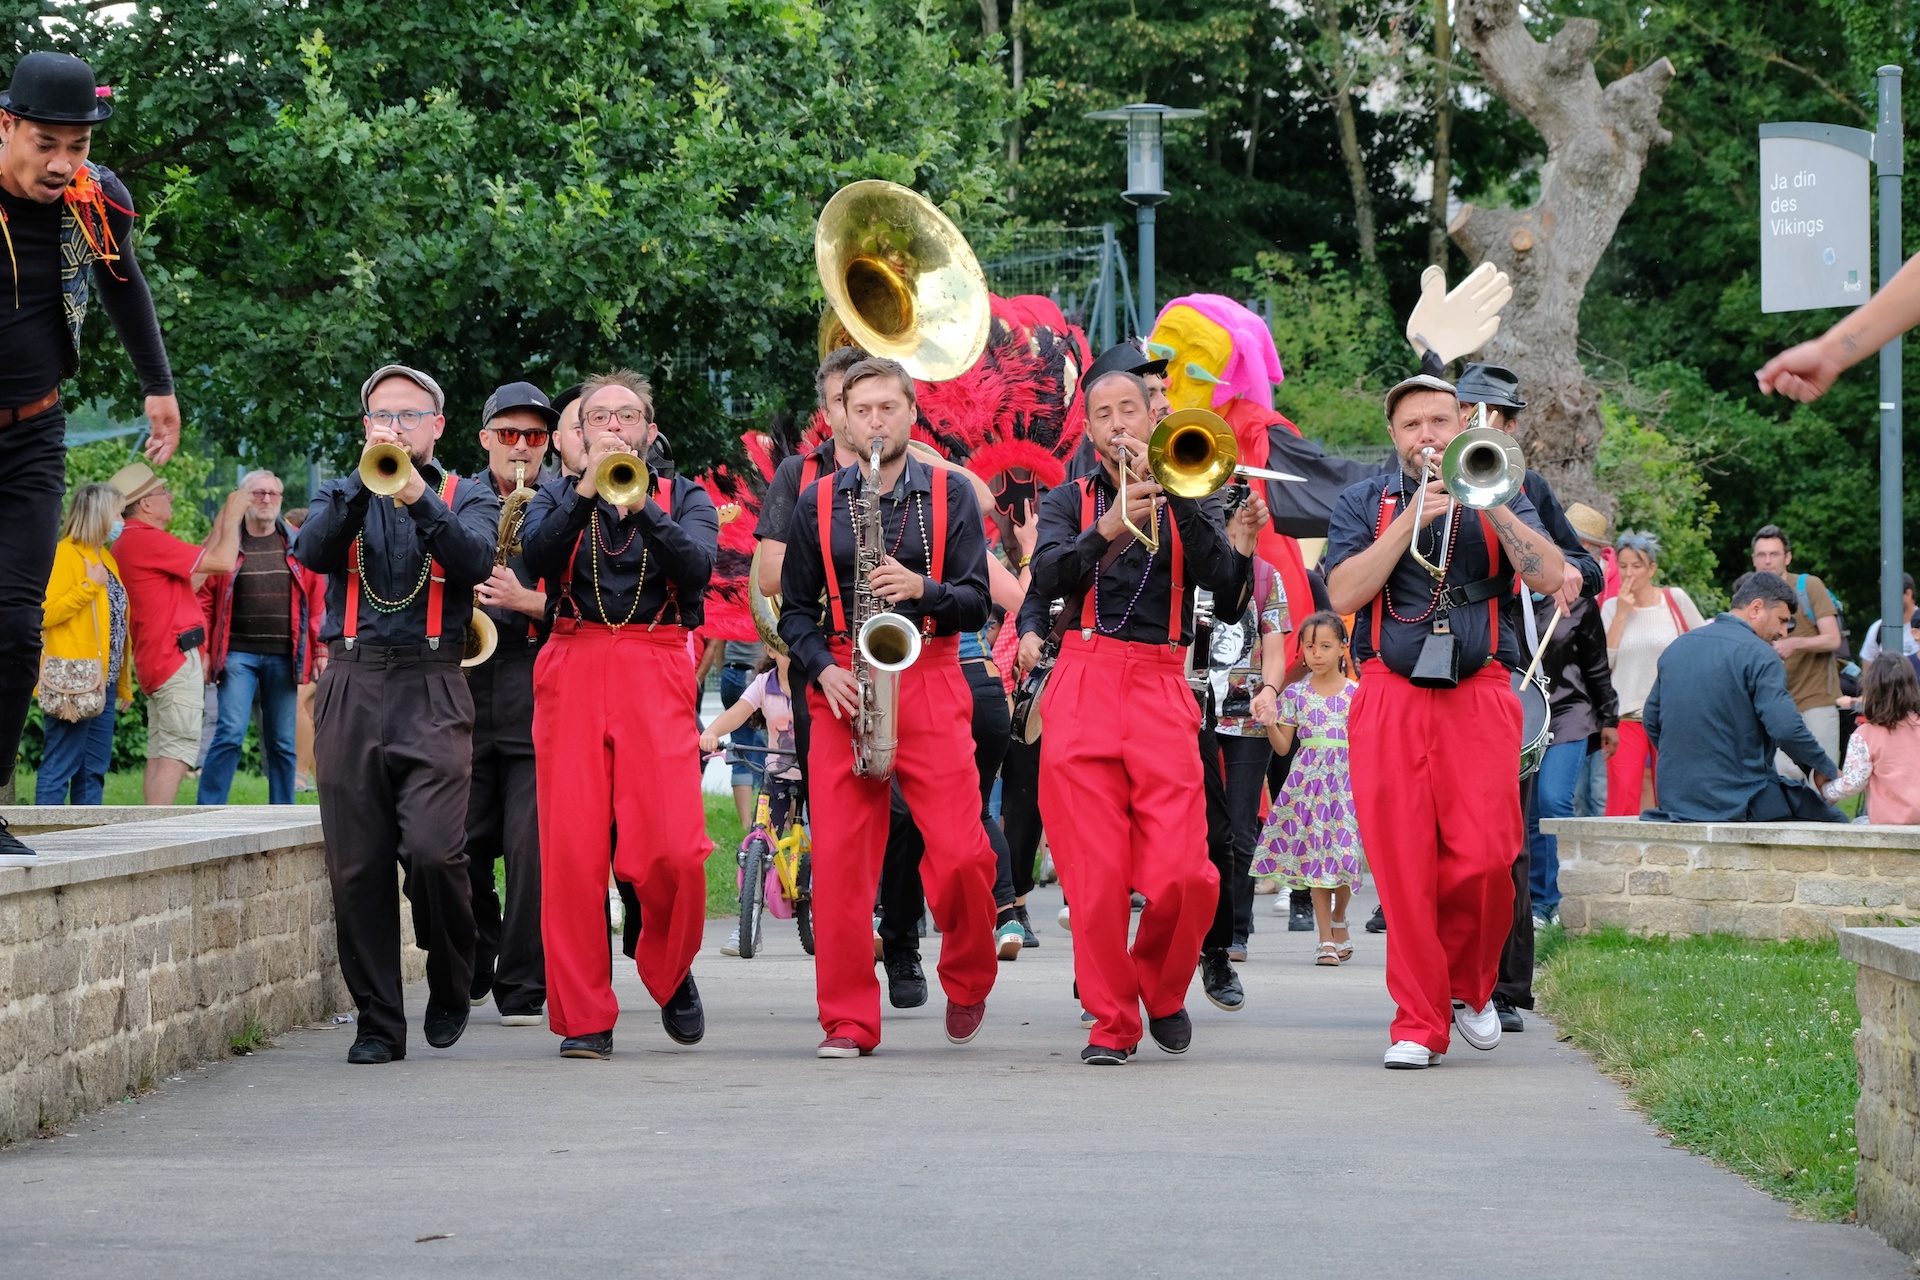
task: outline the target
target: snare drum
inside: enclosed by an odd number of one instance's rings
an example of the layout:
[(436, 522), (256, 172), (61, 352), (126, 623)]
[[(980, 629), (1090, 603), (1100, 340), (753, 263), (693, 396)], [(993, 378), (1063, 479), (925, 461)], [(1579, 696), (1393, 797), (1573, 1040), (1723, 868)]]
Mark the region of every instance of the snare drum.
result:
[(1550, 730), (1550, 707), (1546, 684), (1541, 680), (1527, 681), (1522, 672), (1514, 672), (1511, 677), (1514, 691), (1520, 700), (1522, 709), (1522, 732), (1519, 777), (1524, 779), (1535, 773), (1539, 768), (1552, 736)]

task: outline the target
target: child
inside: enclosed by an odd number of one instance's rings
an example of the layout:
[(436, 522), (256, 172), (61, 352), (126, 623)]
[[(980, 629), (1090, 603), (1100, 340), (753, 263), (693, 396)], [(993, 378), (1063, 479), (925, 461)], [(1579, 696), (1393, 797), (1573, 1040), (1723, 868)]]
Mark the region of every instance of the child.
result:
[[(719, 737), (743, 726), (757, 711), (764, 721), (767, 747), (763, 776), (769, 793), (769, 820), (775, 833), (785, 825), (801, 778), (794, 734), (793, 705), (788, 689), (789, 661), (787, 654), (772, 650), (741, 697), (705, 727), (698, 742), (703, 754), (719, 750)], [(736, 925), (722, 951), (723, 955), (739, 956), (739, 929)]]
[(1347, 718), (1357, 686), (1346, 675), (1346, 630), (1339, 616), (1322, 610), (1307, 617), (1299, 626), (1299, 653), (1308, 673), (1280, 693), (1275, 721), (1266, 731), (1276, 752), (1285, 754), (1299, 732), (1300, 750), (1265, 826), (1251, 874), (1276, 879), (1287, 888), (1311, 891), (1320, 941), (1315, 965), (1336, 966), (1353, 955), (1345, 918), (1351, 894), (1363, 882), (1363, 851), (1351, 794), (1347, 739)]
[(1874, 659), (1864, 676), (1859, 704), (1861, 719), (1851, 738), (1840, 777), (1826, 784), (1822, 794), (1830, 803), (1865, 790), (1867, 794), (1867, 817), (1871, 823), (1905, 825), (1920, 822), (1920, 681), (1907, 659), (1884, 651)]

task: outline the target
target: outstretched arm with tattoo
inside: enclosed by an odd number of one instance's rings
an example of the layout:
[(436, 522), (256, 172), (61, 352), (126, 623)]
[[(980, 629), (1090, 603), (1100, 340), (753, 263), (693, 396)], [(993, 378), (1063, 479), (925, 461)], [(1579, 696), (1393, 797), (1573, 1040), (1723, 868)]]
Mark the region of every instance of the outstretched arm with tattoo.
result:
[(1920, 322), (1920, 255), (1915, 255), (1870, 301), (1838, 322), (1821, 337), (1791, 348), (1772, 359), (1755, 374), (1762, 393), (1778, 392), (1796, 401), (1812, 401), (1825, 393), (1841, 373)]
[(1495, 507), (1487, 513), (1496, 533), (1516, 570), (1529, 588), (1546, 595), (1552, 595), (1562, 587), (1564, 580), (1564, 559), (1560, 550), (1543, 531), (1525, 522), (1508, 507)]

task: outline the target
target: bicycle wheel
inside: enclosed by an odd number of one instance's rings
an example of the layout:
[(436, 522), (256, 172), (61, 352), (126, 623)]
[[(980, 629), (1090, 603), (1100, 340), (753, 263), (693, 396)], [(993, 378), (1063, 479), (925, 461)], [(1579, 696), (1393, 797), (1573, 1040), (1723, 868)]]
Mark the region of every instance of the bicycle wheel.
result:
[(754, 956), (761, 895), (763, 891), (764, 871), (766, 852), (763, 840), (756, 838), (749, 841), (742, 855), (742, 878), (739, 897), (739, 954), (742, 959), (750, 959)]
[(811, 908), (810, 878), (811, 874), (810, 853), (804, 853), (801, 857), (796, 877), (798, 891), (794, 907), (795, 918), (801, 944), (806, 954), (810, 956), (815, 953), (815, 946)]

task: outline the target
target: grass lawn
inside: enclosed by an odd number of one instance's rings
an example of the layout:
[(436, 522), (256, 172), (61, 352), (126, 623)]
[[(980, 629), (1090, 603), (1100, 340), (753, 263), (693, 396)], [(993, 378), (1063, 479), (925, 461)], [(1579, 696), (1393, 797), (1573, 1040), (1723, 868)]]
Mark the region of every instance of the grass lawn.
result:
[(1853, 1214), (1856, 1151), (1852, 1127), (1858, 1092), (1852, 1035), (1860, 1023), (1854, 996), (1854, 966), (1839, 957), (1836, 942), (1768, 942), (1720, 935), (1675, 939), (1634, 937), (1614, 930), (1574, 939), (1556, 929), (1541, 937), (1541, 970), (1535, 982), (1544, 1011), (1555, 1020), (1563, 1037), (1584, 1048), (1674, 1142), (1720, 1163), (1811, 1217), (1845, 1220)]
[[(707, 829), (715, 847), (707, 863), (707, 911), (709, 918), (736, 915), (738, 904), (735, 853), (745, 833), (736, 816), (732, 796), (705, 795)], [(110, 773), (105, 782), (105, 803), (109, 805), (138, 805), (143, 803), (141, 771), (126, 770)], [(263, 775), (235, 773), (230, 793), (230, 804), (265, 804), (268, 800), (267, 784)], [(16, 773), (16, 793), (24, 804), (34, 795), (35, 773), (24, 769)], [(182, 783), (175, 803), (186, 805), (196, 804), (197, 780), (191, 776)], [(314, 792), (296, 793), (297, 804), (318, 804)], [(503, 877), (503, 869), (496, 868), (496, 877)]]

